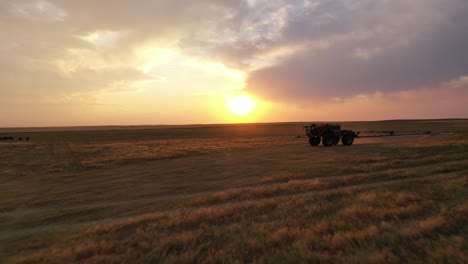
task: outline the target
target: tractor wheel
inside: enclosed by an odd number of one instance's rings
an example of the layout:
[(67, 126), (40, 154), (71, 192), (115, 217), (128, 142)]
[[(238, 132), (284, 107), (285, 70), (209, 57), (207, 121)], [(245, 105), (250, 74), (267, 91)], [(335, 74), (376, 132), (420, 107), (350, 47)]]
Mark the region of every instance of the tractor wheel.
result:
[(337, 145), (339, 143), (340, 139), (340, 137), (336, 136), (334, 136), (333, 139), (333, 145)]
[(322, 138), (322, 143), (324, 147), (328, 147), (332, 146), (334, 142), (334, 138), (335, 136), (331, 133), (325, 133)]
[(354, 138), (352, 135), (343, 135), (342, 137), (342, 141), (343, 145), (348, 146), (353, 144)]
[(312, 136), (314, 137), (309, 137), (309, 142), (311, 146), (317, 146), (319, 145), (321, 140), (320, 137)]

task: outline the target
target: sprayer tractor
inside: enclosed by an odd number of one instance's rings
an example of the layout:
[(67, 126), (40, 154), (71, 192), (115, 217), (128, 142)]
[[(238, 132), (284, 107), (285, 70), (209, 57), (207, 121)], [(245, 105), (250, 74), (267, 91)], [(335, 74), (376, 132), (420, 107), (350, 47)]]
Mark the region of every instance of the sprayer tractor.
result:
[(343, 146), (349, 146), (353, 144), (355, 138), (369, 138), (382, 137), (405, 136), (432, 135), (452, 135), (452, 132), (445, 132), (433, 133), (430, 131), (366, 131), (355, 132), (350, 130), (345, 130), (341, 129), (341, 125), (337, 124), (312, 124), (304, 126), (309, 143), (312, 146), (318, 146), (321, 142), (324, 147), (328, 147), (339, 144), (340, 138)]
[(319, 124), (321, 125), (311, 124), (313, 125), (304, 126), (310, 145), (314, 146), (318, 146), (322, 141), (322, 146), (329, 147), (333, 145), (337, 145), (341, 139), (342, 145), (348, 146), (353, 144), (354, 140), (358, 135), (354, 131), (348, 130), (342, 130), (341, 125), (337, 124)]

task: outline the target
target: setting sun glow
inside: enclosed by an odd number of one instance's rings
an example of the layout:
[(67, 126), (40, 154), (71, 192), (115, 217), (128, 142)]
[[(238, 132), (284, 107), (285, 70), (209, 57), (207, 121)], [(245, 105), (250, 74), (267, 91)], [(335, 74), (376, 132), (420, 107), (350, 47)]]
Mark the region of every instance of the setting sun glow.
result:
[(252, 112), (255, 108), (256, 104), (253, 99), (252, 99), (246, 95), (238, 95), (236, 96), (231, 98), (228, 102), (228, 107), (231, 112), (237, 115), (242, 116), (246, 115)]

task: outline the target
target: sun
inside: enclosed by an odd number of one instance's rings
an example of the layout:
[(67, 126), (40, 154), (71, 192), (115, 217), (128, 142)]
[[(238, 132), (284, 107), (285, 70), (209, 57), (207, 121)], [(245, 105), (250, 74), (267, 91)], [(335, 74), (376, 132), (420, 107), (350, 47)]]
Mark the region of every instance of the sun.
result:
[(246, 115), (250, 113), (255, 109), (256, 105), (255, 101), (253, 99), (246, 95), (238, 95), (229, 99), (227, 105), (229, 109), (233, 114), (237, 115), (242, 116)]

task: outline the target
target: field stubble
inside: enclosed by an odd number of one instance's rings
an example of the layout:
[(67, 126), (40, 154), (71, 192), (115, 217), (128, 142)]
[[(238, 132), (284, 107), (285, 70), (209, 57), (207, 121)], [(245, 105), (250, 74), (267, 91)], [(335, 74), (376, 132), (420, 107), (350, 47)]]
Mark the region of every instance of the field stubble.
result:
[[(455, 135), (358, 139), (352, 147), (311, 148), (304, 140), (291, 137), (301, 133), (300, 126), (288, 124), (239, 126), (229, 127), (174, 128), (147, 130), (70, 132), (41, 132), (29, 142), (0, 143), (0, 259), (10, 263), (42, 262), (47, 263), (83, 262), (90, 263), (153, 262), (297, 262), (396, 263), (404, 261), (431, 263), (467, 263), (467, 224), (468, 123), (464, 121), (395, 122), (345, 123), (346, 128), (359, 130), (386, 129), (426, 130), (455, 132)], [(65, 140), (57, 140), (61, 134)]]

